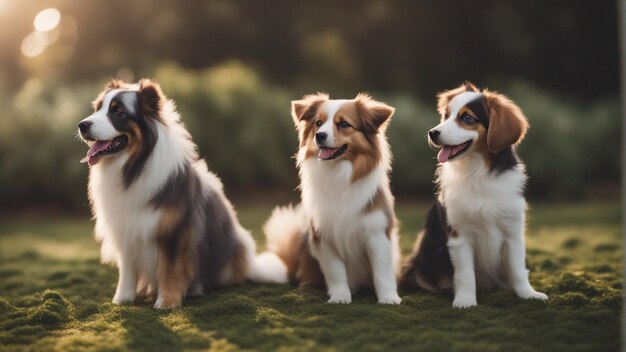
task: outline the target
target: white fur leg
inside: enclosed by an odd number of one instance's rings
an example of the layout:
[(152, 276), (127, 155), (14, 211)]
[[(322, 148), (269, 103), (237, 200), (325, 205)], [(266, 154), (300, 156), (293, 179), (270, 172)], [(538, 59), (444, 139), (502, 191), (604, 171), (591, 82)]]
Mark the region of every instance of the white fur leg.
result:
[(252, 281), (259, 283), (285, 283), (288, 281), (287, 270), (286, 266), (282, 261), (275, 253), (267, 251), (258, 255), (251, 260), (251, 266), (248, 272), (248, 278)]
[(323, 242), (319, 244), (318, 249), (313, 251), (318, 260), (324, 276), (330, 298), (329, 297), (328, 303), (343, 304), (351, 303), (351, 292), (348, 284), (346, 268), (344, 263), (330, 246), (326, 245)]
[(124, 255), (121, 255), (118, 262), (119, 272), (118, 284), (116, 291), (111, 303), (117, 304), (121, 304), (134, 301), (136, 297), (137, 279), (136, 268), (133, 267), (133, 262)]
[(373, 278), (375, 288), (379, 304), (399, 304), (401, 300), (397, 293), (397, 284), (393, 264), (391, 243), (384, 233), (382, 234), (374, 235), (368, 240), (367, 247), (368, 254), (372, 268)]
[(522, 229), (522, 233), (506, 240), (507, 254), (506, 263), (509, 274), (510, 284), (518, 297), (525, 299), (534, 299), (547, 300), (548, 296), (545, 294), (534, 290), (529, 281), (528, 275), (528, 271), (525, 264), (525, 243), (523, 235), (523, 226)]
[(474, 258), (472, 245), (460, 235), (459, 237), (448, 240), (448, 246), (452, 263), (454, 268), (454, 287), (455, 295), (453, 303), (453, 307), (458, 308), (465, 308), (477, 305), (476, 294), (476, 284), (474, 266)]
[(165, 307), (164, 302), (164, 297), (160, 295), (158, 295), (154, 305), (153, 307), (156, 309), (168, 309), (168, 307)]

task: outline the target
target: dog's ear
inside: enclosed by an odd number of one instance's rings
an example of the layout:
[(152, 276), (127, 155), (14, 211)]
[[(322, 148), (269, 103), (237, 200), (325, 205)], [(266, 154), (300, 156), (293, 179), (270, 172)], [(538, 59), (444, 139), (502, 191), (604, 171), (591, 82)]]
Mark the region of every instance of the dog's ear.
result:
[(484, 91), (485, 101), (489, 118), (489, 125), (487, 133), (487, 146), (490, 151), (495, 153), (507, 147), (518, 144), (524, 137), (528, 129), (529, 125), (525, 116), (520, 108), (504, 95), (487, 91)]
[(149, 79), (143, 79), (138, 82), (139, 87), (138, 94), (138, 103), (142, 114), (157, 118), (158, 118), (164, 102), (166, 99), (158, 83)]
[(391, 118), (396, 109), (386, 104), (375, 100), (365, 93), (359, 93), (355, 99), (355, 104), (358, 112), (363, 122), (364, 127), (368, 133), (377, 133), (378, 131), (385, 130)]
[(451, 100), (457, 95), (466, 92), (479, 92), (479, 90), (472, 82), (466, 81), (458, 87), (451, 90), (447, 90), (437, 94), (437, 110), (440, 115), (442, 123), (445, 118), (448, 112), (448, 105)]
[(307, 121), (314, 117), (317, 111), (317, 109), (321, 104), (329, 99), (329, 97), (326, 93), (317, 93), (304, 96), (302, 100), (295, 100), (291, 102), (291, 114), (295, 125), (298, 126), (300, 121)]

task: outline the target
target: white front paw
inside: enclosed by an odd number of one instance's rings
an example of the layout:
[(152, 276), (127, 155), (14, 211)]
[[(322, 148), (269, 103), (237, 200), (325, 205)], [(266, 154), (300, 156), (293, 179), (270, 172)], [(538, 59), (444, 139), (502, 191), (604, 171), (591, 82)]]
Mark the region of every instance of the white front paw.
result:
[(399, 304), (401, 303), (401, 299), (398, 295), (397, 293), (393, 292), (392, 293), (384, 294), (380, 295), (378, 301), (379, 304)]
[(117, 305), (121, 305), (121, 304), (133, 302), (135, 299), (135, 293), (133, 292), (124, 292), (126, 293), (120, 292), (116, 292), (112, 300), (112, 303)]
[(549, 299), (547, 295), (541, 292), (536, 291), (532, 289), (529, 290), (521, 292), (518, 293), (518, 297), (525, 299), (534, 299), (545, 300)]
[(330, 298), (327, 302), (333, 304), (347, 304), (351, 303), (351, 292), (348, 290), (339, 290), (337, 291), (329, 292)]
[(458, 293), (460, 294), (455, 294), (455, 297), (453, 303), (453, 307), (456, 308), (466, 308), (474, 306), (478, 305), (477, 304), (476, 295), (471, 293)]

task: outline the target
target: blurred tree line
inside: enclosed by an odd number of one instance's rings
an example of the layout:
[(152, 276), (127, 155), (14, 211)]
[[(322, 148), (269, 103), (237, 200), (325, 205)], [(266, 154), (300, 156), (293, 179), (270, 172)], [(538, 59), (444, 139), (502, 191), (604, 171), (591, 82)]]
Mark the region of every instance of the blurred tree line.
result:
[[(388, 133), (394, 154), (393, 188), (398, 197), (431, 197), (435, 153), (426, 146), (426, 131), (437, 123), (434, 95), (467, 79), (510, 95), (524, 110), (533, 126), (520, 151), (529, 168), (529, 195), (539, 198), (574, 198), (618, 192), (619, 186), (620, 134), (616, 3), (611, 1), (432, 1), (351, 0), (336, 2), (324, 0), (314, 2), (233, 0), (191, 1), (89, 1), (51, 0), (36, 2), (9, 2), (0, 8), (3, 29), (0, 33), (0, 194), (0, 209), (50, 203), (67, 209), (85, 206), (86, 167), (77, 163), (87, 150), (74, 136), (76, 123), (91, 112), (89, 103), (111, 76), (133, 80), (146, 76), (160, 80), (166, 94), (176, 100), (184, 120), (210, 167), (222, 177), (230, 194), (244, 194), (257, 190), (293, 190), (298, 184), (292, 156), (298, 144), (289, 113), (289, 101), (310, 92), (326, 91), (333, 97), (351, 97), (364, 90), (398, 108)], [(59, 40), (34, 59), (20, 55), (20, 42), (32, 29), (32, 18), (44, 7), (57, 7), (62, 15), (61, 24), (74, 30), (61, 32)]]

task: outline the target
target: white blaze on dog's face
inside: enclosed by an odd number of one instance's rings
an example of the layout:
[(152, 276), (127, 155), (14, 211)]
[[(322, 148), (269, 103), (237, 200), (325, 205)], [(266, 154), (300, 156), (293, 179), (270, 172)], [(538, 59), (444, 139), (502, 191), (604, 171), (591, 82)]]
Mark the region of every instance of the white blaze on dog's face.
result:
[(372, 170), (381, 158), (381, 153), (378, 135), (383, 134), (389, 121), (395, 109), (364, 94), (360, 94), (354, 99), (330, 100), (327, 94), (319, 94), (305, 96), (302, 100), (292, 101), (292, 117), (299, 133), (300, 147), (297, 158), (299, 164), (310, 157), (316, 157), (322, 162), (329, 163), (335, 160), (347, 160), (353, 164), (353, 179), (357, 179)]
[(341, 100), (328, 100), (322, 105), (321, 109), (325, 114), (325, 122), (321, 116), (316, 123), (318, 127), (315, 137), (316, 144), (319, 149), (318, 157), (322, 160), (330, 160), (334, 159), (338, 156), (337, 153), (344, 145), (337, 145), (337, 136), (340, 129), (347, 128), (347, 123), (346, 118), (340, 117), (339, 122), (335, 122), (335, 116), (340, 108), (350, 101), (343, 99)]

